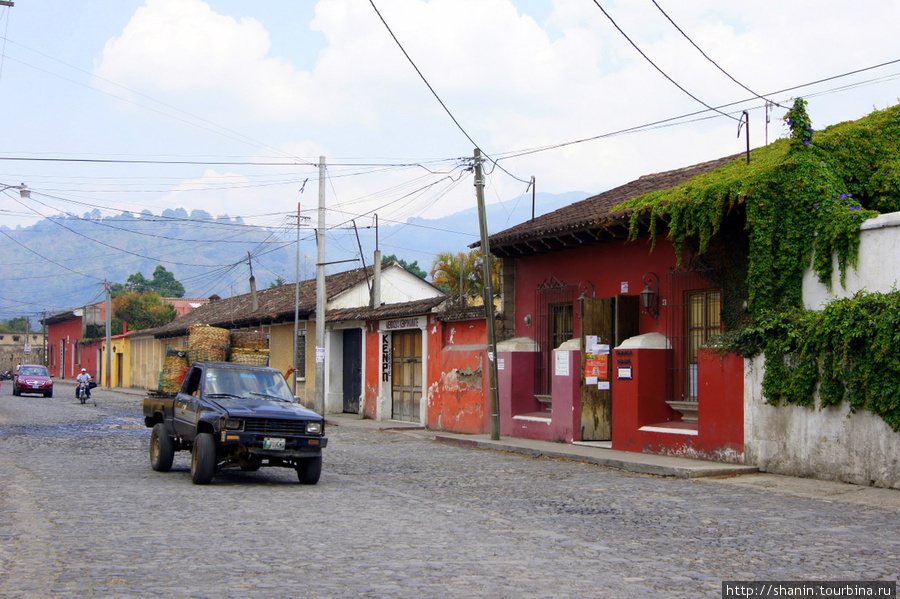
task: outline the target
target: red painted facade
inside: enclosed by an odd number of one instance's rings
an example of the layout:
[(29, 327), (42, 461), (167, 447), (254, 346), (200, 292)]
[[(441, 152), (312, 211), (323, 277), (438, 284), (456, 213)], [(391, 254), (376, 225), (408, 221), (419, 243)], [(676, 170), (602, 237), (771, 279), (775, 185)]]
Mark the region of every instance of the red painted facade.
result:
[[(743, 462), (743, 360), (736, 356), (701, 355), (697, 367), (697, 422), (682, 422), (682, 415), (665, 402), (672, 397), (673, 375), (672, 365), (676, 355), (682, 360), (683, 350), (667, 349), (612, 350), (610, 354), (611, 444), (614, 449), (739, 462)], [(672, 344), (684, 343), (684, 298), (679, 297), (685, 289), (669, 290), (666, 274), (676, 269), (675, 251), (669, 240), (659, 237), (652, 251), (648, 238), (633, 241), (616, 241), (522, 257), (515, 259), (514, 331), (517, 338), (537, 339), (537, 315), (541, 307), (536, 304), (536, 289), (546, 282), (578, 286), (578, 293), (601, 299), (641, 293), (646, 272), (660, 273), (658, 288), (659, 317), (641, 311), (637, 334), (655, 333), (676, 336)], [(564, 442), (581, 441), (582, 387), (586, 383), (581, 368), (581, 350), (569, 351), (569, 375), (553, 374), (551, 407), (537, 400), (533, 386), (536, 350), (499, 352), (504, 367), (500, 374), (501, 435)], [(582, 318), (577, 299), (573, 307), (574, 337), (580, 337)], [(618, 365), (623, 361), (631, 371), (631, 379), (619, 379)]]
[[(642, 277), (646, 272), (667, 273), (675, 264), (675, 253), (671, 243), (666, 238), (658, 238), (652, 252), (649, 239), (603, 244), (541, 254), (517, 260), (515, 270), (515, 336), (533, 337), (534, 331), (526, 324), (525, 315), (536, 315), (535, 300), (535, 289), (549, 277), (575, 285), (585, 282), (592, 284), (594, 297), (614, 297), (620, 294), (637, 296), (644, 287)], [(641, 314), (640, 332), (664, 332), (666, 327), (665, 314), (661, 314), (658, 325), (651, 315)], [(660, 292), (661, 299), (667, 299), (665, 287)], [(628, 291), (621, 290), (623, 283), (627, 285)], [(580, 328), (576, 313), (576, 331)]]
[[(486, 327), (484, 319), (442, 321), (433, 313), (426, 316), (428, 324), (422, 338), (426, 357), (422, 390), (424, 417), (426, 427), (433, 430), (471, 434), (490, 432), (490, 400), (487, 370)], [(390, 361), (391, 333), (379, 330), (379, 321), (370, 321), (366, 324), (362, 413), (364, 419), (391, 420), (390, 371), (385, 368), (385, 360)]]
[(489, 378), (486, 347), (487, 333), (485, 319), (447, 322), (437, 321), (429, 330), (429, 349), (426, 392), (426, 427), (435, 430), (472, 434), (490, 432), (490, 415)]

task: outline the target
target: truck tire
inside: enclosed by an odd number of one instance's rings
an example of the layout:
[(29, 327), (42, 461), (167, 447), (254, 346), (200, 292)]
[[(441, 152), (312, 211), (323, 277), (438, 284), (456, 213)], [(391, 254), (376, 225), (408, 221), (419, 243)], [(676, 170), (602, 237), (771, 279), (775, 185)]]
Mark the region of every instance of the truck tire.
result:
[(152, 470), (160, 472), (169, 472), (172, 466), (174, 458), (174, 443), (171, 437), (167, 433), (162, 423), (158, 423), (153, 426), (150, 438), (150, 459)]
[(322, 456), (320, 455), (315, 457), (305, 458), (300, 461), (296, 469), (300, 484), (315, 485), (319, 480), (322, 468)]
[(214, 437), (209, 433), (199, 433), (193, 443), (191, 466), (191, 477), (194, 484), (208, 484), (212, 479), (215, 473), (217, 463), (216, 454), (216, 445)]

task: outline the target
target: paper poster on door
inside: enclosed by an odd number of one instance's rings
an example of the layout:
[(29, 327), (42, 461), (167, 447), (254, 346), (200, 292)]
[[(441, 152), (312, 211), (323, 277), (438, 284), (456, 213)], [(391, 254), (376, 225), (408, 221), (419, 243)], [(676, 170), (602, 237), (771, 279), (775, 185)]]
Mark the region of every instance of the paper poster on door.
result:
[(584, 374), (587, 384), (594, 384), (599, 380), (604, 380), (608, 379), (608, 364), (609, 354), (586, 354), (585, 365), (585, 372)]

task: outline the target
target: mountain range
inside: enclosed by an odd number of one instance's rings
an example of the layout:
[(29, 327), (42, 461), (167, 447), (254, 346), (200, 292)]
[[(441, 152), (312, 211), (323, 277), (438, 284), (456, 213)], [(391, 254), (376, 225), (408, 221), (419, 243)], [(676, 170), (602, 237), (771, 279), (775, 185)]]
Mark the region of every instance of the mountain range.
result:
[[(215, 217), (202, 210), (169, 209), (157, 216), (148, 211), (104, 217), (96, 211), (79, 216), (68, 214), (44, 219), (30, 226), (13, 229), (0, 225), (0, 279), (5, 283), (0, 298), (0, 320), (29, 315), (34, 325), (40, 315), (61, 312), (105, 299), (105, 283), (124, 283), (129, 275), (139, 272), (148, 277), (160, 263), (185, 287), (187, 297), (230, 296), (248, 292), (251, 269), (259, 288), (281, 283), (314, 278), (316, 248), (311, 223), (299, 231), (299, 266), (296, 228), (270, 228), (247, 225), (241, 218)], [(383, 256), (392, 255), (429, 272), (435, 255), (441, 252), (463, 252), (480, 239), (477, 210), (472, 208), (439, 218), (412, 217), (405, 222), (358, 228), (337, 227), (326, 234), (327, 273), (331, 273), (371, 264), (377, 239)], [(494, 203), (486, 207), (489, 232), (496, 233), (527, 220), (533, 215), (544, 214), (589, 196), (582, 191), (559, 194), (537, 193), (533, 208), (530, 196), (516, 203)]]

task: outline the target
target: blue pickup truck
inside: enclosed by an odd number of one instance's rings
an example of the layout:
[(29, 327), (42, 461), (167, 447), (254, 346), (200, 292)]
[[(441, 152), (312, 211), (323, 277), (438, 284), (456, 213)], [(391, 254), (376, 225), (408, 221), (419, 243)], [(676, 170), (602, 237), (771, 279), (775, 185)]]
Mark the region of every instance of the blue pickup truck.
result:
[(166, 473), (171, 469), (176, 451), (191, 451), (191, 479), (196, 484), (208, 484), (220, 468), (234, 467), (252, 471), (264, 466), (295, 468), (301, 484), (317, 484), (322, 468), (322, 450), (327, 444), (324, 418), (296, 403), (289, 387), (279, 371), (272, 368), (231, 363), (195, 362), (190, 367), (178, 392), (172, 395), (150, 393), (143, 401), (144, 423), (152, 430), (150, 440), (150, 460), (153, 470)]

